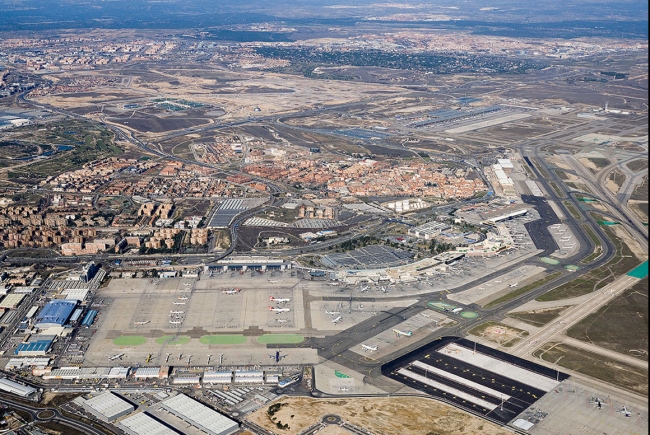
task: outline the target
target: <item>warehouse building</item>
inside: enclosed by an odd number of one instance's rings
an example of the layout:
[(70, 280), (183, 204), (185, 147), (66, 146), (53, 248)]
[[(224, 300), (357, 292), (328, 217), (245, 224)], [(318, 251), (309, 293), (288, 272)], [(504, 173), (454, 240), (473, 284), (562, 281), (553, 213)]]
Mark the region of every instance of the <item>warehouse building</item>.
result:
[(124, 419), (118, 422), (117, 426), (129, 435), (179, 435), (180, 433), (164, 424), (145, 412), (140, 412)]
[(111, 392), (105, 392), (86, 400), (80, 396), (73, 401), (75, 403), (83, 407), (85, 410), (99, 419), (106, 422), (111, 422), (134, 411), (135, 407), (130, 403), (123, 399), (119, 396)]
[(11, 394), (15, 394), (22, 397), (28, 397), (37, 391), (35, 388), (18, 383), (13, 381), (6, 378), (0, 378), (0, 391), (6, 392)]
[(160, 403), (161, 407), (168, 412), (209, 435), (227, 435), (235, 432), (240, 428), (237, 422), (225, 416), (195, 400), (183, 394), (179, 394)]
[(26, 342), (20, 343), (14, 352), (15, 355), (23, 357), (32, 356), (45, 356), (50, 349), (56, 337), (55, 335), (32, 335)]
[(77, 300), (55, 300), (46, 304), (37, 317), (36, 316), (35, 326), (40, 329), (46, 329), (52, 327), (63, 326), (71, 316), (77, 305)]
[(18, 307), (24, 298), (25, 298), (26, 294), (12, 293), (5, 296), (0, 303), (0, 308), (5, 309), (14, 309)]

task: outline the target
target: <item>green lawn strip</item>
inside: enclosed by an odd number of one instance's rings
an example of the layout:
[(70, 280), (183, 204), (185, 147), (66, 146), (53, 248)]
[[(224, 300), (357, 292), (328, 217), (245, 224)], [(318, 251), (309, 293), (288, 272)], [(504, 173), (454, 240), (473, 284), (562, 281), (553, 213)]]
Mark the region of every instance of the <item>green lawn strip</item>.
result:
[(160, 345), (166, 344), (169, 345), (179, 345), (188, 344), (191, 339), (189, 336), (177, 336), (167, 335), (169, 336), (164, 336), (156, 339), (156, 343)]
[(257, 338), (257, 341), (262, 344), (291, 344), (300, 343), (304, 341), (304, 337), (300, 335), (294, 334), (266, 334)]
[(143, 336), (121, 336), (113, 339), (113, 344), (119, 346), (137, 346), (146, 343), (147, 339)]
[(564, 204), (567, 209), (572, 216), (576, 219), (581, 219), (581, 215), (579, 213), (572, 204), (567, 201), (565, 201)]
[(639, 282), (630, 288), (624, 291), (610, 302), (585, 318), (567, 330), (566, 335), (573, 338), (592, 343), (598, 346), (628, 355), (632, 355), (644, 360), (648, 360), (648, 336), (647, 332), (648, 318), (648, 282), (644, 280)]
[(641, 368), (588, 351), (563, 344), (553, 343), (547, 343), (532, 354), (546, 361), (606, 382), (614, 384), (622, 388), (646, 395), (648, 391), (648, 371)]
[(602, 252), (594, 252), (588, 256), (580, 261), (581, 264), (586, 264), (590, 263), (602, 255)]
[(237, 334), (239, 335), (206, 335), (202, 336), (199, 340), (201, 344), (209, 345), (226, 344), (241, 344), (247, 341), (247, 337)]
[(535, 310), (528, 312), (521, 312), (509, 313), (508, 316), (509, 317), (517, 319), (534, 326), (540, 327), (549, 323), (558, 317), (565, 307), (559, 307), (561, 308), (556, 308), (544, 310)]
[(511, 292), (495, 300), (490, 302), (483, 307), (485, 308), (490, 308), (505, 302), (509, 301), (526, 293), (562, 275), (562, 272), (555, 272), (541, 279), (520, 288), (518, 288)]
[(604, 266), (594, 269), (582, 276), (576, 279), (551, 290), (535, 299), (538, 301), (552, 301), (581, 296), (602, 288), (613, 281), (618, 277), (627, 273), (635, 267), (639, 265), (640, 262), (625, 243), (617, 237), (611, 228), (607, 227), (603, 227), (602, 229), (615, 246), (616, 250), (614, 257)]

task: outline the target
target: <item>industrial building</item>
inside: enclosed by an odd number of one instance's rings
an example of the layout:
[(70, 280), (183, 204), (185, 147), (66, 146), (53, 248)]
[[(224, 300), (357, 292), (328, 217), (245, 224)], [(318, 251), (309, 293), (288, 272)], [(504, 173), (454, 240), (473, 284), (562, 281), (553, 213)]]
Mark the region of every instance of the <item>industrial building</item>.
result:
[(451, 226), (445, 223), (434, 221), (433, 222), (429, 222), (422, 225), (408, 230), (408, 235), (414, 237), (426, 240), (432, 239), (443, 231), (445, 231), (451, 228)]
[(198, 385), (200, 384), (201, 376), (198, 374), (192, 374), (190, 375), (183, 375), (174, 377), (172, 383), (175, 385)]
[(55, 300), (46, 304), (39, 314), (36, 318), (35, 325), (37, 328), (44, 329), (59, 326), (63, 326), (71, 316), (77, 305), (77, 300)]
[(205, 370), (203, 377), (203, 384), (230, 384), (232, 381), (232, 371), (223, 371)]
[(225, 416), (195, 400), (183, 394), (179, 394), (160, 403), (161, 407), (168, 412), (209, 435), (227, 435), (233, 433), (240, 428), (237, 422)]
[(140, 412), (124, 419), (118, 422), (117, 426), (129, 435), (179, 435), (180, 433), (165, 425), (145, 412)]
[(0, 308), (7, 309), (14, 309), (18, 307), (24, 298), (25, 298), (26, 294), (14, 293), (10, 293), (4, 297), (0, 303)]
[(481, 223), (484, 223), (482, 224), (494, 225), (498, 222), (505, 220), (507, 220), (525, 215), (528, 213), (528, 209), (522, 209), (506, 214), (497, 216), (492, 218), (487, 219)]
[(20, 343), (14, 352), (15, 355), (23, 357), (32, 356), (44, 356), (51, 348), (56, 336), (52, 335), (31, 335), (26, 342)]
[(94, 397), (86, 400), (80, 396), (73, 401), (75, 403), (83, 407), (85, 410), (99, 419), (106, 422), (111, 422), (134, 411), (135, 407), (130, 403), (119, 396), (111, 392), (104, 392)]
[(236, 370), (234, 373), (234, 383), (241, 383), (246, 384), (255, 383), (264, 384), (264, 371), (244, 370)]
[(161, 378), (161, 369), (156, 367), (138, 367), (133, 377), (137, 380), (156, 378)]
[(6, 378), (0, 378), (0, 390), (8, 393), (15, 394), (22, 397), (28, 397), (37, 391), (35, 388), (18, 383), (13, 381)]

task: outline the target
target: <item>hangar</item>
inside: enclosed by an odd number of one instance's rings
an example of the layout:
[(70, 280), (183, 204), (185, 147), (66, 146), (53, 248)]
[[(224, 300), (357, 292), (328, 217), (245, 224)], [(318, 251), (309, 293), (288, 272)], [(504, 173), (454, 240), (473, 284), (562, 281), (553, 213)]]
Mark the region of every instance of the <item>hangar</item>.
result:
[(195, 400), (183, 394), (179, 394), (160, 403), (163, 409), (204, 432), (210, 435), (228, 435), (238, 430), (239, 426), (237, 422), (225, 416)]
[(55, 300), (46, 304), (37, 317), (34, 326), (40, 329), (46, 329), (52, 327), (63, 326), (71, 316), (77, 304), (77, 300)]
[(74, 402), (83, 407), (88, 412), (92, 414), (102, 421), (111, 422), (134, 411), (136, 409), (133, 405), (112, 392), (105, 392), (86, 400), (81, 397), (76, 398)]

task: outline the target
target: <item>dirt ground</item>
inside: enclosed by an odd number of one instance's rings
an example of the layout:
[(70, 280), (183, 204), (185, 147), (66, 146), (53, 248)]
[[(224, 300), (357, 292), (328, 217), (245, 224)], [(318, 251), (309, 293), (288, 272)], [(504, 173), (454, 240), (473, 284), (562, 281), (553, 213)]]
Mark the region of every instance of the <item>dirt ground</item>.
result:
[(648, 255), (639, 244), (636, 240), (632, 238), (628, 232), (620, 225), (617, 225), (610, 227), (613, 230), (617, 237), (621, 238), (627, 245), (635, 256), (641, 260), (646, 259)]
[[(511, 433), (498, 426), (445, 404), (430, 399), (418, 398), (361, 398), (339, 399), (318, 399), (303, 397), (288, 397), (277, 400), (274, 404), (285, 404), (272, 416), (276, 419), (272, 421), (267, 413), (268, 405), (248, 416), (249, 420), (278, 434), (294, 435), (322, 419), (325, 415), (332, 414), (340, 416), (342, 420), (367, 430), (376, 435), (425, 435), (432, 432), (441, 435), (472, 435), (476, 434), (489, 435), (498, 435)], [(346, 433), (329, 428), (320, 432), (329, 435), (342, 435)], [(276, 422), (289, 425), (288, 429), (277, 429)]]
[(482, 338), (499, 344), (506, 347), (511, 346), (525, 336), (528, 335), (528, 332), (516, 328), (508, 327), (507, 325), (499, 323), (495, 324), (487, 323), (484, 328), (477, 328), (470, 331), (470, 333), (478, 336)]

